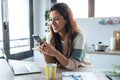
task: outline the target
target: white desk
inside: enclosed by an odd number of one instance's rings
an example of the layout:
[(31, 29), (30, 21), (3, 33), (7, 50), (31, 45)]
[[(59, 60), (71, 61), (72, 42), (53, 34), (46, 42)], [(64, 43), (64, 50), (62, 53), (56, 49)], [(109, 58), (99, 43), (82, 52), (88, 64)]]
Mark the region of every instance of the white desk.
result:
[[(47, 80), (45, 77), (44, 66), (39, 67), (42, 69), (42, 73), (30, 74), (24, 75), (14, 76), (14, 75), (11, 69), (8, 65), (6, 61), (2, 59), (0, 59), (0, 80)], [(80, 68), (77, 70), (75, 71), (88, 71), (92, 72), (90, 71), (94, 72), (98, 79), (99, 80), (108, 80), (103, 73), (100, 73), (97, 69), (91, 68)], [(57, 71), (57, 79), (55, 80), (61, 80), (61, 73), (64, 71), (68, 71), (66, 69), (58, 68)], [(17, 61), (21, 64), (22, 62), (22, 64), (26, 63), (25, 64), (30, 62), (22, 61)]]

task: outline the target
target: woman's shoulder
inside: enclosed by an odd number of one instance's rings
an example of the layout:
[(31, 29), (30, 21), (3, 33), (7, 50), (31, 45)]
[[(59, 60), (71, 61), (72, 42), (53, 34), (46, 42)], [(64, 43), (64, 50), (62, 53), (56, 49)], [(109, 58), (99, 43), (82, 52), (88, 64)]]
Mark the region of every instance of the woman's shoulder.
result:
[(75, 38), (75, 40), (84, 39), (84, 35), (83, 32), (78, 32)]
[(82, 32), (79, 32), (76, 36), (73, 42), (74, 46), (74, 49), (83, 49), (84, 45), (84, 36)]

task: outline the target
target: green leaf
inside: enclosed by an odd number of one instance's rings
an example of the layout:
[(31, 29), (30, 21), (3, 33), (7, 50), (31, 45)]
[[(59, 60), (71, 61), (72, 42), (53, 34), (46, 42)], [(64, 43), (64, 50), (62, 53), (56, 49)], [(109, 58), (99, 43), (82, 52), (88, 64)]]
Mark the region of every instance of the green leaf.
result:
[(120, 70), (120, 65), (115, 65), (114, 68)]
[(117, 72), (116, 70), (110, 71), (104, 71), (105, 74), (108, 74), (116, 77), (120, 79), (120, 65), (116, 65), (114, 66), (113, 67), (113, 68), (118, 70)]

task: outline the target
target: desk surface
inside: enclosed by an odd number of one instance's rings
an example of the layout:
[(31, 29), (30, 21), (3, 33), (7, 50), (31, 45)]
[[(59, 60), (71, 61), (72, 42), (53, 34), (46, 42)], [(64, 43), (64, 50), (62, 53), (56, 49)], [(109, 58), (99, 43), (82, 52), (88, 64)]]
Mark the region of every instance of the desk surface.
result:
[[(10, 68), (5, 60), (1, 59), (0, 60), (0, 80), (47, 80), (45, 77), (45, 75), (44, 66), (40, 66), (40, 67), (42, 71), (42, 73), (31, 74), (23, 75), (14, 76), (14, 75), (11, 68)], [(82, 72), (88, 71), (86, 72), (90, 71), (88, 72), (94, 72), (96, 76), (98, 79), (99, 80), (108, 80), (103, 73), (101, 73), (98, 69), (90, 68), (80, 68), (77, 70), (75, 71), (84, 71)], [(62, 68), (58, 68), (57, 71), (57, 79), (55, 80), (61, 80), (61, 76), (63, 71), (67, 71), (67, 70)], [(22, 61), (18, 61), (20, 64), (23, 63), (21, 64), (25, 63), (25, 64), (30, 62)]]

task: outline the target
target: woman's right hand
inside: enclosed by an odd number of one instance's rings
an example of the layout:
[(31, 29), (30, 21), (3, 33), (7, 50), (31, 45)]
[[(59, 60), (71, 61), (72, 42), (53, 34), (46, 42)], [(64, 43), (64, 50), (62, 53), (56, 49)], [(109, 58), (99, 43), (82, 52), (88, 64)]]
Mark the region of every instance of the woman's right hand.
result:
[(41, 53), (45, 55), (49, 55), (50, 56), (49, 52), (45, 45), (46, 42), (42, 41), (42, 44), (38, 43), (37, 42), (36, 47), (37, 45), (40, 52)]
[(37, 45), (39, 50), (42, 54), (43, 53), (42, 49), (44, 48), (44, 44), (36, 43), (36, 47)]
[(51, 45), (47, 43), (44, 41), (43, 40), (42, 44), (37, 43), (36, 45), (39, 47), (39, 51), (44, 54), (47, 55), (51, 56), (55, 56), (55, 55), (58, 51)]

